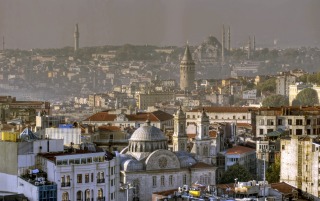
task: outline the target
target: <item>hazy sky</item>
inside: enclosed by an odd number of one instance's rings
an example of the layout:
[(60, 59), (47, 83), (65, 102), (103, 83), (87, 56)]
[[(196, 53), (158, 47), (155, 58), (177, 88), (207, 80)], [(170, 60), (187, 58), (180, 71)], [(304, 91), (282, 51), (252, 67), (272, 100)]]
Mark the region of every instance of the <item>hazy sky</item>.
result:
[(18, 48), (22, 49), (39, 48), (58, 48), (68, 46), (73, 46), (73, 35), (75, 23), (79, 23), (80, 37), (80, 47), (87, 46), (134, 44), (171, 45), (183, 46), (187, 40), (193, 45), (201, 43), (208, 35), (215, 35), (220, 41), (222, 24), (231, 27), (232, 47), (241, 45), (251, 36), (256, 35), (257, 46), (272, 45), (274, 39), (278, 39), (278, 44), (283, 47), (292, 46), (320, 46), (320, 0), (0, 0), (0, 37), (5, 36), (6, 48)]

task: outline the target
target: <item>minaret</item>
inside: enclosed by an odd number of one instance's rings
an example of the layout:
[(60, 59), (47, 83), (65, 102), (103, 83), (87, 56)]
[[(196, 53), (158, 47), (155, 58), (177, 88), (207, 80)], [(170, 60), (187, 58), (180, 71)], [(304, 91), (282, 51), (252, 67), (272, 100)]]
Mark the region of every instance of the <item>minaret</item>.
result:
[(77, 51), (79, 48), (79, 32), (78, 25), (77, 23), (75, 27), (74, 38), (74, 51)]
[(251, 39), (249, 35), (248, 46), (248, 57), (247, 55), (249, 61), (251, 58)]
[(178, 151), (187, 151), (187, 146), (188, 138), (186, 132), (186, 114), (185, 114), (180, 106), (179, 110), (178, 110), (174, 116), (174, 125), (173, 144), (173, 151), (177, 152)]
[(253, 36), (253, 52), (255, 52), (256, 48), (256, 43), (255, 36)]
[(225, 61), (225, 29), (223, 24), (222, 31), (222, 51), (221, 52), (222, 56), (221, 54), (222, 58), (221, 56), (221, 62), (224, 63)]
[(228, 32), (228, 51), (232, 50), (231, 49), (231, 32), (230, 27), (229, 25)]
[(3, 35), (3, 39), (2, 48), (4, 52), (5, 46), (5, 40)]
[(211, 145), (210, 147), (211, 141), (209, 134), (209, 124), (210, 126), (209, 118), (204, 109), (203, 109), (197, 121), (197, 131), (193, 147), (192, 148), (191, 153), (195, 154), (196, 159), (205, 163), (210, 164), (211, 164), (211, 158), (210, 153)]
[(183, 58), (182, 59), (180, 63), (180, 89), (184, 91), (190, 91), (194, 89), (195, 88), (194, 84), (195, 78), (195, 64), (193, 60), (190, 52), (188, 43), (187, 43)]

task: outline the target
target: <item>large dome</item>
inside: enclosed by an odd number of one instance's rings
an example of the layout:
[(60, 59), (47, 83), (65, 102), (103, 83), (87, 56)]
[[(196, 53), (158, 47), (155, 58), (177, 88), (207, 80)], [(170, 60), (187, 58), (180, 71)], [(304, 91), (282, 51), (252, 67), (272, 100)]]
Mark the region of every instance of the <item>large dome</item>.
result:
[(161, 141), (166, 140), (166, 138), (163, 133), (160, 129), (153, 126), (151, 126), (149, 122), (146, 122), (146, 125), (143, 126), (137, 129), (132, 135), (130, 139), (130, 141)]

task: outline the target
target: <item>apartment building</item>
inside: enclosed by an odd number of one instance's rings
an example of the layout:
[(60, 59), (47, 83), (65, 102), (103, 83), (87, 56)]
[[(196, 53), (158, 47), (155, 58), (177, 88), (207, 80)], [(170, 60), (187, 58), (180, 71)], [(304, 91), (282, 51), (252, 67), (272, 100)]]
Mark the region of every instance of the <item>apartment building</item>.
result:
[(299, 189), (315, 198), (320, 198), (320, 180), (319, 176), (320, 166), (320, 142), (318, 138), (313, 138), (309, 136), (292, 136), (291, 138), (281, 139), (281, 162), (280, 181), (285, 182)]
[(320, 135), (320, 107), (276, 107), (260, 108), (253, 110), (252, 115), (252, 120), (253, 132), (254, 136), (260, 139), (266, 137), (266, 134), (279, 130), (286, 131), (290, 136), (297, 135), (299, 136), (304, 135)]

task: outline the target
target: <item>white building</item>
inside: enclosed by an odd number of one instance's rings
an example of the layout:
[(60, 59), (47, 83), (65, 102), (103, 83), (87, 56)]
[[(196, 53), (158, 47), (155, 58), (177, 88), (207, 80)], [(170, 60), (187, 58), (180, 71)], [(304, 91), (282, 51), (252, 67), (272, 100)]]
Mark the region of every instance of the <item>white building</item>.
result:
[(57, 196), (58, 200), (66, 201), (73, 200), (96, 200), (100, 201), (109, 200), (118, 200), (119, 180), (119, 157), (111, 157), (106, 160), (106, 153), (103, 151), (89, 151), (79, 150), (71, 153), (62, 152), (42, 154), (38, 156), (39, 163), (41, 164), (41, 169), (46, 172), (49, 180), (57, 183)]
[(256, 154), (255, 149), (250, 148), (242, 146), (236, 146), (227, 150), (225, 154), (225, 170), (226, 170), (231, 166), (236, 165), (234, 164), (239, 164), (245, 167), (248, 171), (254, 175), (256, 171)]
[(294, 136), (290, 139), (281, 139), (281, 160), (280, 181), (285, 182), (307, 193), (312, 195), (316, 198), (320, 198), (319, 183), (319, 170), (320, 166), (319, 164), (320, 150), (320, 146), (319, 141), (308, 136)]
[(288, 97), (289, 95), (289, 87), (290, 85), (294, 85), (296, 81), (296, 76), (291, 75), (287, 75), (286, 74), (278, 76), (277, 75), (276, 84), (276, 94), (279, 94)]
[(42, 139), (63, 139), (64, 141), (64, 145), (70, 145), (71, 143), (76, 144), (80, 144), (81, 142), (81, 128), (77, 127), (67, 126), (66, 127), (52, 128), (46, 128), (42, 130), (39, 132)]

